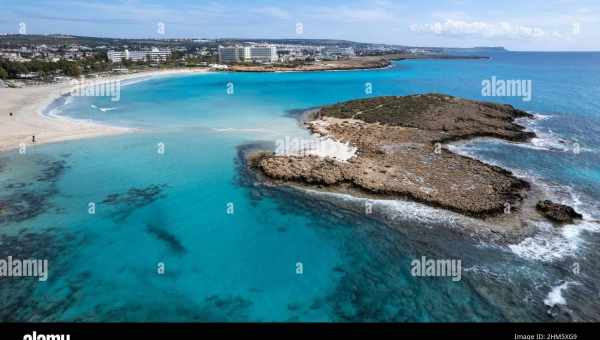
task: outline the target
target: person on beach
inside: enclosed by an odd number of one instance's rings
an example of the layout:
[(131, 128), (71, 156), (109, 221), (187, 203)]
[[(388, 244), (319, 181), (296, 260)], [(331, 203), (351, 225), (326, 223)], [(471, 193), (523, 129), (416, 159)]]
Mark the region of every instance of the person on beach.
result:
[(35, 144), (36, 143), (36, 139), (34, 134), (32, 137), (32, 143)]
[(12, 117), (13, 115), (12, 111), (11, 113), (10, 111), (9, 116)]

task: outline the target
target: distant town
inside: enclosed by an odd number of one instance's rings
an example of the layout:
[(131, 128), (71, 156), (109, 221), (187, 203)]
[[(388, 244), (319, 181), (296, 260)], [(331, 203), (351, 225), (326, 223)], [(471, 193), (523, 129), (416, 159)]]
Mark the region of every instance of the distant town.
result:
[[(204, 67), (216, 70), (227, 70), (233, 67), (238, 70), (242, 67), (255, 67), (281, 69), (310, 65), (331, 61), (349, 60), (364, 57), (380, 56), (393, 54), (426, 55), (439, 55), (452, 52), (448, 49), (415, 47), (364, 43), (335, 40), (286, 39), (282, 40), (198, 39), (122, 39), (83, 37), (59, 35), (7, 35), (0, 35), (0, 77), (2, 86), (9, 86), (23, 82), (28, 83), (61, 81), (83, 76), (93, 77), (108, 74), (133, 72), (151, 68), (196, 67)], [(491, 48), (474, 48), (471, 52), (485, 51)]]

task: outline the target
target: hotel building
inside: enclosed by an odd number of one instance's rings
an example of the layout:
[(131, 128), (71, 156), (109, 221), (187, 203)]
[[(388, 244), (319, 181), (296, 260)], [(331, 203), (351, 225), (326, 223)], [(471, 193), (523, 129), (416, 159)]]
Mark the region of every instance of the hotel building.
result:
[(226, 46), (228, 47), (219, 46), (219, 62), (225, 64), (245, 62), (264, 63), (272, 63), (278, 61), (277, 47), (273, 45), (255, 45), (251, 46)]
[(139, 61), (145, 61), (149, 60), (155, 62), (163, 62), (167, 60), (171, 55), (171, 51), (168, 49), (159, 50), (158, 48), (153, 48), (149, 51), (131, 51), (127, 50), (123, 51), (108, 51), (107, 54), (108, 59), (113, 63), (119, 63), (124, 60)]

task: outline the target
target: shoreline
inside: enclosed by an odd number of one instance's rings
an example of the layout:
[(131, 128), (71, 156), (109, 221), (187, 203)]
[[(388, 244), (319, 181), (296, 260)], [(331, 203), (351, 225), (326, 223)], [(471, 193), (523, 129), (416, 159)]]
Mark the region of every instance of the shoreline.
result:
[[(478, 159), (453, 152), (449, 146), (458, 141), (467, 141), (482, 137), (486, 137), (513, 143), (529, 142), (536, 135), (514, 121), (521, 117), (534, 118), (529, 114), (507, 105), (472, 101), (444, 95), (429, 94), (404, 97), (381, 97), (373, 99), (349, 101), (321, 108), (320, 113), (314, 116), (315, 108), (298, 117), (312, 133), (358, 147), (358, 153), (350, 160), (316, 157), (309, 152), (302, 154), (278, 154), (259, 149), (248, 155), (248, 165), (261, 176), (260, 182), (345, 195), (368, 200), (395, 200), (415, 202), (486, 222), (486, 229), (506, 239), (517, 240), (534, 232), (531, 225), (522, 221), (545, 221), (556, 226), (581, 222), (581, 215), (566, 213), (556, 219), (537, 208), (549, 196), (526, 180), (499, 166), (486, 163)], [(406, 112), (401, 116), (385, 114), (384, 104), (390, 109), (407, 105), (420, 107), (426, 103), (429, 107)], [(557, 203), (552, 209), (557, 213), (572, 208)], [(445, 119), (435, 113), (441, 109), (452, 117)], [(439, 152), (435, 151), (435, 144), (439, 145)], [(454, 116), (463, 118), (457, 121)]]
[[(28, 86), (17, 88), (0, 88), (0, 117), (5, 120), (0, 125), (0, 154), (20, 148), (22, 144), (29, 146), (80, 139), (122, 134), (139, 131), (135, 128), (113, 126), (109, 124), (57, 115), (48, 115), (45, 111), (57, 100), (73, 91), (76, 86), (70, 81), (60, 83)], [(348, 60), (334, 61), (329, 64), (303, 66), (291, 68), (274, 68), (262, 66), (249, 66), (242, 69), (228, 69), (227, 72), (243, 73), (248, 72), (299, 72), (375, 70), (389, 68), (393, 61), (417, 59), (484, 59), (489, 57), (469, 56), (457, 56), (443, 55), (439, 56), (425, 55), (385, 55), (376, 57), (364, 57)], [(124, 86), (162, 76), (170, 76), (213, 72), (210, 68), (201, 67), (196, 68), (156, 70), (144, 71), (129, 74), (108, 76), (87, 80), (91, 82), (102, 80), (107, 81), (124, 81)], [(34, 134), (36, 138), (35, 144), (31, 141)], [(11, 118), (8, 113), (14, 113)], [(358, 64), (351, 64), (358, 61)]]
[[(76, 85), (70, 81), (59, 83), (18, 88), (0, 88), (0, 121), (0, 154), (20, 148), (23, 143), (27, 148), (36, 145), (61, 142), (72, 140), (130, 133), (139, 129), (114, 126), (88, 120), (77, 119), (58, 115), (48, 115), (46, 111), (55, 101), (72, 92)], [(101, 81), (121, 81), (128, 82), (120, 86), (125, 86), (140, 81), (144, 81), (163, 76), (209, 73), (208, 68), (192, 68), (190, 69), (174, 69), (145, 71), (128, 74), (110, 76), (86, 80), (90, 82)], [(36, 143), (32, 143), (32, 135), (36, 137)]]
[(488, 60), (492, 58), (485, 56), (464, 56), (442, 55), (422, 55), (400, 54), (394, 54), (390, 55), (358, 57), (349, 59), (329, 61), (324, 61), (318, 64), (309, 64), (292, 67), (286, 67), (267, 65), (231, 65), (225, 72), (248, 73), (270, 72), (274, 73), (285, 72), (315, 72), (338, 71), (375, 70), (385, 69), (391, 66), (393, 61), (416, 60)]

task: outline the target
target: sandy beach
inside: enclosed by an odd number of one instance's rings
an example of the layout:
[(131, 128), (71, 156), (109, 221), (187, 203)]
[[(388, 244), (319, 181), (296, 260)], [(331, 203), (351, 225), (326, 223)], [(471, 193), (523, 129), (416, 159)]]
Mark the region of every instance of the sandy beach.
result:
[[(71, 81), (53, 84), (18, 88), (0, 88), (0, 152), (18, 149), (22, 143), (28, 146), (34, 145), (31, 137), (35, 135), (35, 144), (41, 144), (58, 142), (76, 139), (118, 134), (133, 132), (135, 129), (116, 127), (98, 123), (57, 116), (49, 116), (43, 114), (44, 109), (61, 96), (70, 92), (74, 89), (74, 85)], [(111, 80), (130, 81), (138, 78), (145, 80), (161, 76), (180, 74), (203, 73), (209, 71), (205, 68), (192, 68), (188, 69), (177, 69), (150, 71), (100, 78), (104, 80)]]

